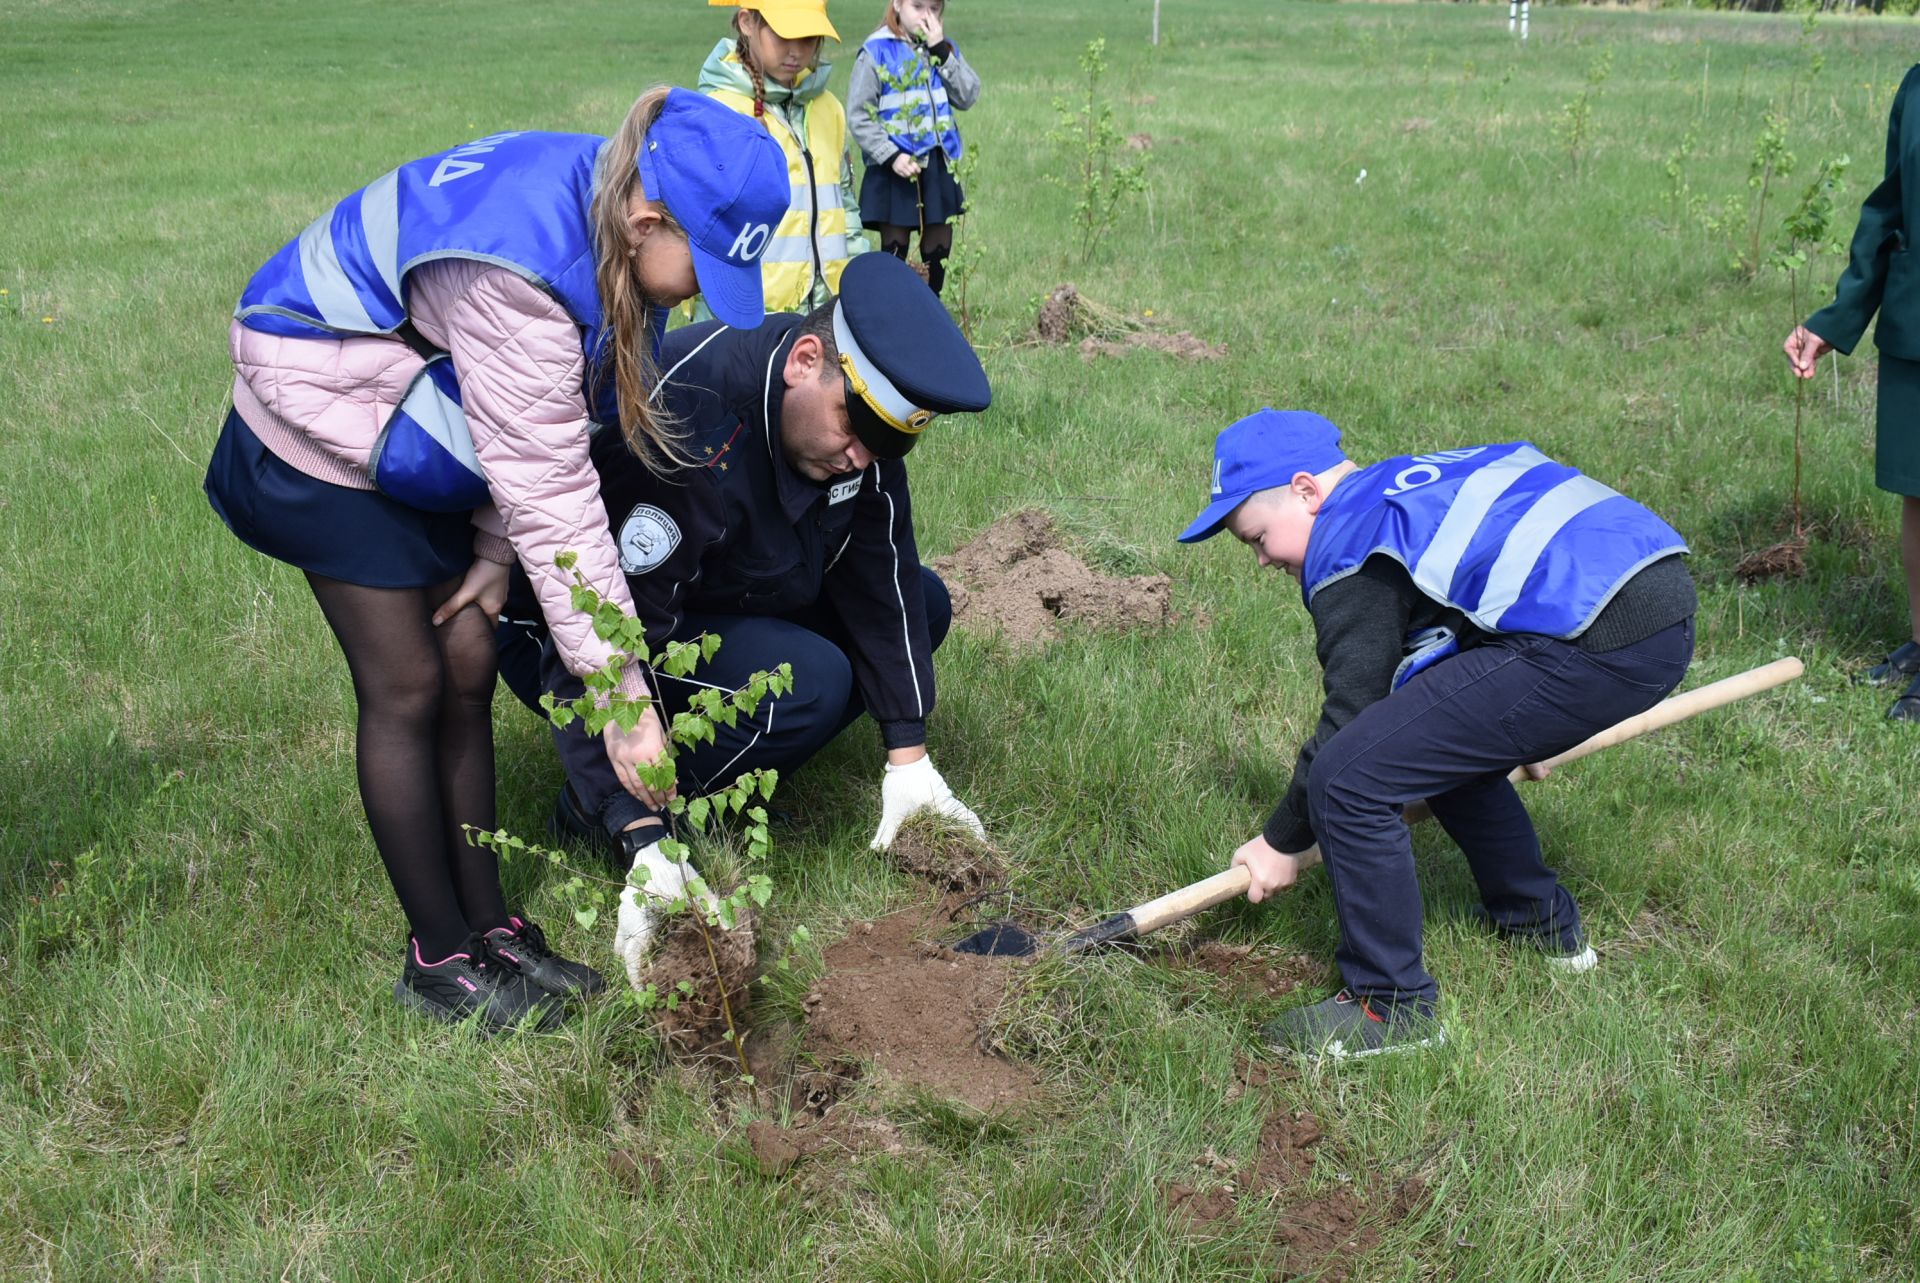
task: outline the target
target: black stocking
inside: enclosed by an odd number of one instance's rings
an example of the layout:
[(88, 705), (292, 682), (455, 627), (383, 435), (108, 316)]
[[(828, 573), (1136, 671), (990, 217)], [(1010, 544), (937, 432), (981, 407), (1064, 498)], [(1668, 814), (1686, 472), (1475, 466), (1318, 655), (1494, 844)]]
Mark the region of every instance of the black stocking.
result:
[(882, 250), (904, 261), (908, 258), (911, 237), (915, 229), (911, 227), (886, 223), (882, 223), (877, 225)]
[(946, 273), (945, 262), (951, 252), (953, 235), (952, 224), (938, 224), (925, 227), (920, 238), (920, 258), (928, 269), (928, 284), (937, 296), (942, 292)]
[(437, 629), (444, 661), (442, 698), (436, 732), (437, 767), (445, 813), (445, 846), (454, 886), (465, 917), (474, 930), (484, 932), (509, 923), (495, 852), (469, 843), (461, 824), (489, 831), (496, 827), (495, 768), (491, 710), (497, 662), (494, 625), (477, 605), (470, 605)]
[[(356, 765), (362, 800), (374, 840), (412, 930), (429, 961), (458, 950), (471, 931), (498, 925), (505, 919), (494, 856), (453, 840), (460, 820), (491, 828), (494, 820), (490, 710), (471, 699), (480, 686), (471, 634), (485, 629), (478, 609), (469, 609), (437, 630), (430, 621), (434, 605), (452, 592), (459, 580), (430, 589), (377, 589), (309, 574), (307, 579), (348, 661), (357, 702)], [(493, 661), (490, 643), (483, 654), (486, 679), (491, 682)]]

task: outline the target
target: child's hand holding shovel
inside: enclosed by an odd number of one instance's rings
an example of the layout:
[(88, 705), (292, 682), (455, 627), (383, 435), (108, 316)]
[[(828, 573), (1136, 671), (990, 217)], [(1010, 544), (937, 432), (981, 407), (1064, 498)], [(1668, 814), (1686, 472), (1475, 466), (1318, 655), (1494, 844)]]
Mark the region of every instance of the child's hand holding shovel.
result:
[(1299, 874), (1299, 862), (1295, 856), (1280, 852), (1273, 848), (1262, 835), (1255, 837), (1238, 848), (1231, 859), (1230, 867), (1244, 866), (1248, 871), (1250, 880), (1246, 894), (1249, 902), (1257, 904), (1269, 895), (1290, 888)]

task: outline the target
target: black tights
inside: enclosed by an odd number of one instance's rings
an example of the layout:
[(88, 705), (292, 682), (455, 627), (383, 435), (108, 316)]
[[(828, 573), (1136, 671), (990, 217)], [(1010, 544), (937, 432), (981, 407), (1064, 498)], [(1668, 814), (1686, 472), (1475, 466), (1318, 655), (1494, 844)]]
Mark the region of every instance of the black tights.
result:
[[(946, 272), (945, 262), (951, 252), (953, 236), (952, 224), (942, 223), (919, 228), (921, 260), (928, 268), (928, 283), (937, 296), (942, 291)], [(882, 223), (878, 225), (883, 250), (903, 260), (907, 259), (910, 239), (915, 231), (914, 227)]]
[(508, 924), (496, 854), (468, 844), (461, 823), (490, 831), (496, 826), (491, 708), (496, 663), (493, 629), (481, 608), (471, 605), (437, 628), (431, 622), (433, 610), (459, 586), (459, 578), (430, 588), (380, 589), (307, 574), (307, 579), (348, 661), (357, 703), (356, 761), (360, 793), (374, 840), (419, 946), (430, 962), (458, 950), (470, 934)]

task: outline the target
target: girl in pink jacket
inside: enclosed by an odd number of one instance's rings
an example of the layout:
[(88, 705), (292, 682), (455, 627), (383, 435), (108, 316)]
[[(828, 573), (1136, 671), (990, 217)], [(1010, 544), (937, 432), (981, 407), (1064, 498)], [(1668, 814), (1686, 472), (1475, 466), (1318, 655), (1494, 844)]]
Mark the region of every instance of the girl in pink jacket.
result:
[[(680, 460), (675, 431), (647, 401), (666, 309), (699, 291), (729, 324), (755, 326), (762, 316), (759, 259), (789, 199), (781, 151), (752, 121), (687, 90), (643, 94), (614, 136), (503, 132), (397, 168), (342, 201), (261, 267), (244, 292), (229, 335), (236, 369), (233, 401), (205, 485), (213, 507), (242, 541), (303, 571), (350, 667), (358, 709), (355, 763), (371, 833), (412, 930), (396, 998), (433, 1017), (552, 1029), (565, 1017), (563, 1000), (604, 986), (594, 970), (551, 953), (538, 927), (507, 909), (493, 852), (467, 844), (462, 826), (496, 827), (490, 705), (495, 678), (494, 623), (516, 558), (532, 581), (561, 656), (576, 675), (603, 668), (613, 653), (570, 604), (571, 578), (554, 564), (563, 550), (606, 599), (633, 608), (588, 455), (589, 422), (618, 427), (638, 457), (659, 468)], [(650, 709), (631, 734), (609, 724), (605, 748), (624, 785), (653, 805), (663, 802), (634, 773), (667, 752), (662, 724)], [(647, 694), (644, 666), (629, 665), (622, 676), (626, 695)]]

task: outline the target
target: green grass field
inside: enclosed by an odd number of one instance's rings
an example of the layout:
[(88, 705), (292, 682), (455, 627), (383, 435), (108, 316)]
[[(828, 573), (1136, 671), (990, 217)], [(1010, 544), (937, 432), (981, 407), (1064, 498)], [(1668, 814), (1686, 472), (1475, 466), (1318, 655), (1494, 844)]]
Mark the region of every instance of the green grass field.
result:
[[(1494, 7), (1167, 1), (1162, 48), (1147, 47), (1147, 2), (954, 0), (948, 20), (986, 85), (963, 129), (980, 158), (964, 240), (980, 253), (969, 295), (997, 397), (989, 415), (942, 425), (912, 459), (922, 549), (944, 553), (1018, 506), (1046, 506), (1097, 564), (1174, 576), (1176, 608), (1207, 623), (1127, 636), (1075, 635), (1034, 656), (961, 634), (942, 650), (933, 755), (1011, 856), (1023, 899), (1043, 914), (1111, 910), (1209, 873), (1258, 828), (1317, 709), (1317, 675), (1298, 593), (1226, 540), (1187, 550), (1171, 540), (1204, 496), (1212, 434), (1259, 404), (1315, 408), (1342, 424), (1356, 457), (1523, 437), (1659, 509), (1693, 540), (1703, 601), (1694, 685), (1791, 653), (1808, 661), (1802, 683), (1573, 767), (1527, 795), (1605, 956), (1593, 975), (1563, 980), (1485, 940), (1462, 920), (1472, 883), (1440, 833), (1419, 833), (1430, 951), (1455, 1039), (1445, 1052), (1224, 1092), (1275, 1004), (1220, 997), (1123, 955), (1042, 969), (1007, 1024), (1047, 1084), (1046, 1106), (1013, 1126), (977, 1127), (937, 1105), (870, 1094), (909, 1142), (803, 1182), (759, 1177), (742, 1154), (750, 1108), (664, 1061), (639, 1012), (608, 1000), (560, 1036), (484, 1045), (404, 1016), (390, 1000), (402, 925), (359, 813), (347, 675), (300, 576), (228, 536), (198, 489), (228, 394), (227, 315), (250, 271), (328, 203), (396, 163), (502, 127), (608, 130), (646, 84), (689, 81), (724, 22), (702, 4), (0, 0), (0, 458), (0, 1101), (0, 1277), (71, 1279), (1265, 1279), (1258, 1209), (1215, 1238), (1185, 1234), (1160, 1195), (1208, 1147), (1244, 1159), (1269, 1108), (1312, 1109), (1328, 1130), (1312, 1188), (1421, 1174), (1432, 1197), (1356, 1268), (1364, 1279), (1771, 1280), (1920, 1278), (1920, 845), (1914, 834), (1920, 739), (1881, 720), (1887, 696), (1848, 685), (1905, 627), (1889, 498), (1872, 488), (1872, 345), (1809, 389), (1805, 491), (1816, 536), (1805, 579), (1742, 589), (1733, 563), (1786, 532), (1794, 403), (1778, 345), (1793, 321), (1784, 276), (1742, 277), (1676, 199), (1663, 162), (1692, 133), (1684, 182), (1711, 202), (1746, 194), (1747, 159), (1769, 104), (1782, 108), (1800, 168), (1775, 194), (1766, 236), (1820, 159), (1852, 154), (1840, 235), (1879, 173), (1887, 103), (1920, 42), (1912, 21), (1770, 18), (1538, 8), (1524, 48)], [(925, 895), (864, 849), (877, 809), (878, 737), (860, 726), (782, 788), (806, 823), (779, 841), (768, 957), (797, 923), (830, 942), (845, 922)], [(1093, 36), (1109, 38), (1106, 93), (1123, 133), (1152, 133), (1148, 190), (1084, 264), (1070, 235), (1072, 154), (1042, 137)], [(1232, 346), (1210, 365), (1147, 353), (1101, 361), (1025, 343), (1039, 295), (1069, 279), (1090, 297)], [(1271, 907), (1216, 910), (1200, 927), (1227, 940), (1331, 957), (1335, 927), (1323, 875)], [(535, 835), (559, 776), (541, 728), (500, 696), (501, 819)], [(511, 866), (510, 894), (610, 970), (607, 933), (575, 931), (545, 870)], [(661, 1155), (666, 1179), (637, 1197), (606, 1171), (613, 1147)], [(1557, 121), (1609, 53), (1578, 160)], [(834, 15), (851, 42), (873, 15), (839, 0)]]

